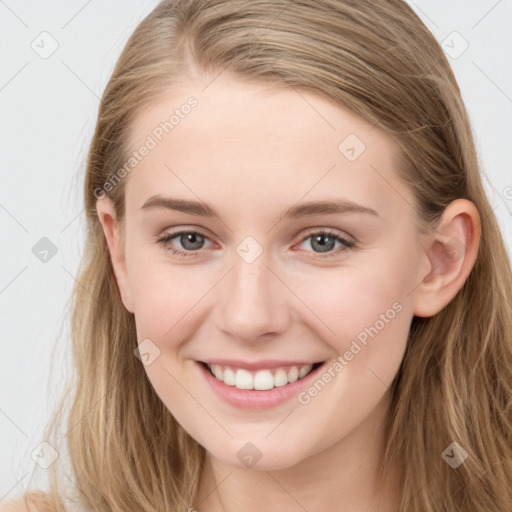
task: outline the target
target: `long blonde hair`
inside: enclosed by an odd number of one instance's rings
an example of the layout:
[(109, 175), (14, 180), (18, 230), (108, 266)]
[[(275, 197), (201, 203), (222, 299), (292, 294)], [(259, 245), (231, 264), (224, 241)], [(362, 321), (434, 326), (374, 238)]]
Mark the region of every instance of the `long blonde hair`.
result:
[[(394, 382), (388, 429), (389, 433), (381, 477), (394, 460), (403, 468), (401, 512), (449, 511), (483, 512), (512, 510), (512, 269), (499, 227), (483, 188), (470, 124), (457, 82), (440, 45), (404, 0), (164, 0), (140, 23), (123, 50), (101, 100), (97, 124), (88, 156), (84, 195), (87, 218), (87, 241), (72, 299), (72, 336), (75, 379), (68, 392), (72, 399), (65, 435), (59, 435), (57, 426), (64, 421), (64, 399), (45, 433), (57, 449), (68, 449), (74, 483), (80, 490), (75, 498), (87, 511), (183, 511), (200, 506), (196, 501), (205, 450), (183, 430), (157, 396), (133, 350), (138, 346), (133, 315), (124, 308), (113, 272), (106, 241), (95, 209), (96, 193), (127, 160), (127, 131), (134, 116), (175, 82), (185, 81), (193, 68), (212, 78), (226, 70), (243, 80), (262, 81), (316, 91), (350, 109), (395, 138), (403, 150), (399, 173), (417, 197), (417, 215), (425, 226), (435, 226), (447, 204), (460, 197), (473, 201), (481, 216), (481, 243), (475, 265), (461, 290), (444, 309), (431, 318), (413, 318), (405, 356)], [(52, 511), (66, 510), (59, 459), (50, 468), (50, 493), (28, 495)], [(468, 457), (456, 470), (443, 461), (442, 452), (455, 441), (468, 453)], [(113, 199), (120, 220), (124, 216), (124, 180), (106, 194)]]

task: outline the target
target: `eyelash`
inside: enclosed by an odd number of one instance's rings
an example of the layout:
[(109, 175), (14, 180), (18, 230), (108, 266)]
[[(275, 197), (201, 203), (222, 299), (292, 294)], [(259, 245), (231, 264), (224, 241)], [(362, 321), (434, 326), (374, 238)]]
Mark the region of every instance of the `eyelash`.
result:
[[(157, 237), (157, 244), (160, 244), (164, 249), (181, 258), (186, 258), (196, 256), (194, 255), (203, 249), (199, 249), (194, 251), (184, 251), (168, 245), (171, 240), (183, 234), (197, 234), (206, 239), (210, 239), (207, 236), (198, 231), (188, 230), (182, 230), (172, 233), (167, 233), (161, 237)], [(342, 243), (344, 247), (330, 252), (324, 256), (319, 255), (321, 253), (313, 253), (318, 255), (312, 258), (315, 259), (324, 259), (332, 257), (339, 254), (341, 252), (346, 252), (351, 250), (357, 248), (356, 243), (340, 236), (335, 232), (327, 229), (325, 230), (313, 231), (301, 239), (300, 244), (315, 235), (321, 235), (330, 237)]]

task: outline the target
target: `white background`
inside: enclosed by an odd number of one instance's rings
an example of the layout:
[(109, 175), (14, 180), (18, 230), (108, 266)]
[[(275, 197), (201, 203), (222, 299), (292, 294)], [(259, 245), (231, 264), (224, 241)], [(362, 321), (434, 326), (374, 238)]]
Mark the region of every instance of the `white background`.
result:
[[(82, 191), (86, 150), (91, 138), (100, 97), (124, 44), (140, 20), (156, 6), (156, 1), (99, 0), (47, 1), (0, 0), (0, 39), (2, 46), (0, 85), (1, 153), (0, 224), (2, 243), (0, 274), (0, 301), (2, 325), (2, 346), (0, 380), (0, 499), (15, 497), (23, 492), (32, 466), (31, 452), (43, 441), (41, 432), (59, 391), (69, 354), (68, 301), (84, 243), (84, 219)], [(454, 70), (470, 115), (488, 193), (511, 253), (512, 241), (512, 188), (507, 196), (505, 191), (512, 183), (512, 0), (418, 0), (409, 2), (440, 42), (445, 40), (458, 51), (462, 42), (451, 34), (456, 30), (470, 45), (457, 59), (449, 58)], [(44, 30), (58, 42), (58, 49), (47, 59), (42, 59), (30, 46)], [(45, 264), (32, 254), (32, 247), (43, 237), (48, 237), (57, 247), (58, 253)], [(50, 48), (48, 38), (44, 48)]]

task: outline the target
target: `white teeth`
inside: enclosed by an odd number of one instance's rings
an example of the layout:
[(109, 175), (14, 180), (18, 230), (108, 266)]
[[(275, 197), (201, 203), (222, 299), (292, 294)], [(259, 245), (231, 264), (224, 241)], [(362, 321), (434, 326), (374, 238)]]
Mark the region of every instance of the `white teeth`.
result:
[(299, 375), (299, 371), (297, 367), (294, 366), (289, 370), (288, 375), (288, 382), (292, 383), (298, 380)]
[(288, 382), (287, 374), (283, 368), (279, 368), (276, 372), (274, 376), (274, 383), (275, 387), (285, 386)]
[(218, 379), (222, 380), (223, 376), (222, 368), (218, 365), (213, 365), (212, 369), (217, 379)]
[(252, 374), (248, 371), (244, 369), (238, 369), (235, 376), (235, 386), (239, 389), (253, 389), (253, 378)]
[(216, 364), (211, 365), (207, 364), (216, 378), (221, 381), (230, 386), (234, 386), (239, 389), (250, 390), (268, 390), (294, 382), (306, 376), (312, 370), (312, 364), (308, 364), (301, 367), (293, 366), (287, 371), (283, 368), (278, 368), (273, 375), (269, 369), (261, 370), (252, 373), (244, 369), (236, 369), (228, 367), (222, 367)]
[(262, 370), (255, 373), (254, 379), (254, 384), (253, 388), (256, 390), (268, 390), (274, 388), (274, 380), (272, 375), (269, 370)]
[(298, 377), (301, 378), (302, 378), (312, 369), (312, 365), (308, 365), (304, 366), (300, 369)]
[(235, 386), (236, 382), (235, 375), (234, 371), (230, 368), (226, 368), (224, 371), (223, 379), (224, 383), (230, 386)]

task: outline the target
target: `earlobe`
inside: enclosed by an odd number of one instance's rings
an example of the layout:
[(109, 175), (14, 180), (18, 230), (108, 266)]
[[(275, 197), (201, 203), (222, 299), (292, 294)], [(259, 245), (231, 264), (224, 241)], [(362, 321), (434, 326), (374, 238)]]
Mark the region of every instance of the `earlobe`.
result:
[(414, 315), (421, 317), (431, 317), (443, 309), (455, 296), (464, 284), (472, 269), (476, 260), (481, 235), (480, 218), (478, 211), (471, 201), (464, 199), (457, 199), (446, 207), (438, 226), (429, 243), (425, 252), (425, 256), (430, 264), (430, 270), (426, 275), (420, 276), (422, 280), (420, 285), (415, 289), (414, 308)]
[(101, 226), (107, 243), (116, 281), (118, 286), (123, 303), (127, 310), (132, 313), (134, 312), (132, 297), (126, 263), (124, 246), (122, 234), (122, 227), (118, 221), (114, 205), (112, 201), (109, 197), (105, 196), (96, 201), (96, 208)]

